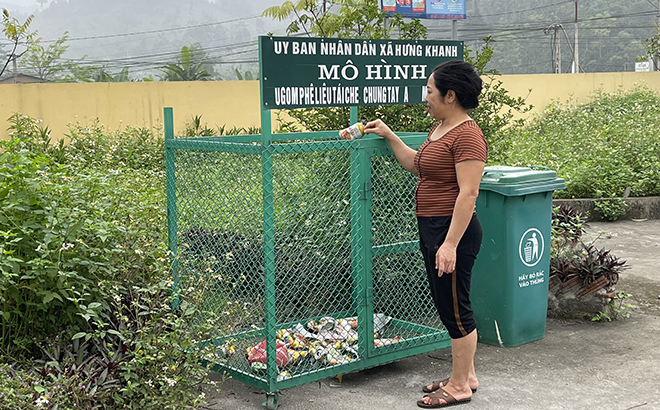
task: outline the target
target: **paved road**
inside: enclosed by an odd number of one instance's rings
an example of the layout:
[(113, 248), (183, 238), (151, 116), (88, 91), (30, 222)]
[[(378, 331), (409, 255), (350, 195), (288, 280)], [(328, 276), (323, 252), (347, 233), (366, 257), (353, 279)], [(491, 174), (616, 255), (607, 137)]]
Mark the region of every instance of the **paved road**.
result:
[(653, 315), (660, 316), (660, 220), (604, 222), (589, 222), (584, 241), (594, 241), (597, 246), (610, 250), (616, 256), (626, 261), (629, 268), (623, 271), (620, 277), (620, 282), (616, 285), (617, 290), (622, 290), (632, 295), (631, 299), (641, 312)]
[[(476, 356), (476, 365), (481, 384), (471, 403), (454, 408), (477, 410), (546, 410), (560, 409), (581, 410), (660, 410), (660, 254), (660, 220), (638, 222), (630, 221), (590, 223), (588, 235), (594, 238), (602, 232), (596, 243), (628, 261), (629, 266), (616, 287), (633, 295), (634, 303), (640, 306), (629, 319), (606, 323), (548, 320), (544, 339), (513, 348), (502, 348), (479, 343)], [(451, 357), (448, 348), (404, 359), (379, 367), (345, 375), (341, 384), (333, 378), (281, 391), (280, 410), (350, 410), (417, 409), (416, 402), (422, 395), (420, 389), (423, 384), (446, 377), (451, 369)], [(264, 392), (234, 380), (227, 380), (222, 384), (220, 393), (213, 393), (209, 408), (215, 410), (263, 410)], [(214, 380), (221, 380), (221, 375), (214, 374)]]

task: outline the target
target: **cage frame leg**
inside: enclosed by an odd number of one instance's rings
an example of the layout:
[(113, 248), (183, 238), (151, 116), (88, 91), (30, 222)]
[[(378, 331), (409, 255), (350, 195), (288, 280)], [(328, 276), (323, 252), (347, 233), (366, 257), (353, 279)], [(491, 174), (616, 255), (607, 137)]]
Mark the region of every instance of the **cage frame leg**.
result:
[(277, 392), (266, 392), (266, 400), (262, 405), (269, 409), (270, 410), (275, 410), (278, 408), (279, 404), (279, 393)]

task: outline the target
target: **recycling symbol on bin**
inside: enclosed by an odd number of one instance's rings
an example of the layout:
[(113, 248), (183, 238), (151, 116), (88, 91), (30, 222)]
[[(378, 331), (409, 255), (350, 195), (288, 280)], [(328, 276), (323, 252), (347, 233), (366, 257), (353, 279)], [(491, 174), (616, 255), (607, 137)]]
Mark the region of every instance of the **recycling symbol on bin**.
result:
[(529, 228), (521, 237), (519, 248), (519, 255), (522, 262), (525, 266), (532, 267), (539, 263), (544, 251), (544, 241), (542, 233), (537, 228)]

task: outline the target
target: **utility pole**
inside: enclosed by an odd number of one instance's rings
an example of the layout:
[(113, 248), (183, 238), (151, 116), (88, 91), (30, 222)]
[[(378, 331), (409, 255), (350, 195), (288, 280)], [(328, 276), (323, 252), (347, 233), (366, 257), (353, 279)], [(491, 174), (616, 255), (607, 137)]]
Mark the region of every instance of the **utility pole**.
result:
[[(656, 55), (654, 58), (652, 55), (651, 59), (652, 63), (654, 63), (656, 71), (660, 71), (660, 56)], [(660, 0), (658, 0), (658, 12), (657, 17), (658, 21), (657, 24), (657, 28), (660, 35)]]
[(575, 4), (575, 21), (574, 44), (574, 62), (572, 72), (575, 73), (579, 73), (580, 66), (579, 63), (578, 39), (578, 0), (574, 0)]
[(543, 30), (545, 34), (549, 34), (550, 30), (554, 30), (552, 41), (552, 65), (553, 73), (561, 73), (561, 43), (559, 35), (559, 31), (564, 29), (561, 24), (554, 24)]
[(575, 69), (574, 73), (579, 73), (580, 71), (580, 53), (578, 50), (578, 34), (577, 19), (578, 21), (577, 14), (577, 4), (578, 0), (575, 0), (575, 54)]

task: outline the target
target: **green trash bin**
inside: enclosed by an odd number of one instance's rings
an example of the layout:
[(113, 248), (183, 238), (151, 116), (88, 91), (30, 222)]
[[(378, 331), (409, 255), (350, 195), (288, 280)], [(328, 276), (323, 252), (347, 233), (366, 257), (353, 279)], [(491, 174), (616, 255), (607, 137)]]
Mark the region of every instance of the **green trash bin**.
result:
[(485, 168), (476, 207), (483, 230), (482, 247), (473, 269), (471, 289), (471, 300), (478, 327), (479, 341), (487, 344), (511, 347), (544, 338), (547, 310), (552, 204), (553, 191), (565, 188), (565, 181), (557, 177), (555, 171), (519, 167), (491, 166)]

